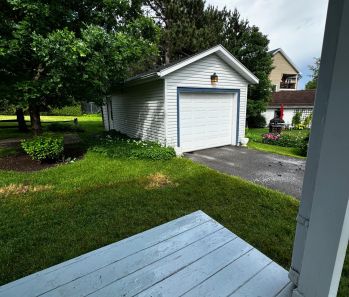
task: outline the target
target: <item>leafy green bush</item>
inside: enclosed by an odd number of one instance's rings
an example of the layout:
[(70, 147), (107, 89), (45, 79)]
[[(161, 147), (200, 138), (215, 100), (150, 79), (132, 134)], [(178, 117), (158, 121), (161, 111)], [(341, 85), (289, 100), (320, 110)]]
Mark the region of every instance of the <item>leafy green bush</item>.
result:
[(155, 142), (137, 140), (135, 139), (131, 139), (124, 135), (120, 133), (114, 131), (114, 132), (109, 133), (99, 139), (99, 143), (92, 147), (91, 150), (98, 153), (108, 157), (115, 158), (139, 159), (162, 160), (168, 160), (174, 158), (176, 155), (174, 149), (171, 147), (167, 147)]
[(82, 127), (71, 124), (69, 123), (56, 122), (49, 124), (47, 127), (48, 130), (54, 132), (83, 132), (84, 130)]
[(43, 161), (55, 161), (59, 159), (62, 155), (64, 150), (64, 141), (63, 137), (39, 136), (32, 139), (21, 140), (21, 146), (26, 153), (34, 160)]
[(72, 106), (66, 106), (58, 109), (58, 108), (53, 109), (49, 112), (47, 113), (48, 115), (61, 116), (78, 116), (82, 115), (81, 105), (74, 105)]
[(299, 146), (299, 151), (302, 156), (307, 156), (308, 147), (309, 141), (309, 135), (302, 139), (302, 140)]
[(303, 123), (302, 123), (305, 128), (308, 128), (310, 126), (312, 119), (312, 114), (310, 114), (304, 119)]
[(262, 138), (262, 142), (267, 144), (280, 146), (285, 147), (298, 148), (302, 150), (304, 145), (304, 137), (300, 134), (294, 136), (289, 134), (280, 134), (266, 133), (268, 134), (264, 134)]
[(301, 126), (301, 122), (302, 112), (299, 111), (295, 113), (292, 119), (292, 126), (297, 129), (298, 129), (297, 126), (298, 128), (300, 124)]
[(260, 114), (258, 115), (249, 117), (248, 120), (248, 127), (251, 128), (262, 128), (266, 127), (266, 121), (265, 117)]

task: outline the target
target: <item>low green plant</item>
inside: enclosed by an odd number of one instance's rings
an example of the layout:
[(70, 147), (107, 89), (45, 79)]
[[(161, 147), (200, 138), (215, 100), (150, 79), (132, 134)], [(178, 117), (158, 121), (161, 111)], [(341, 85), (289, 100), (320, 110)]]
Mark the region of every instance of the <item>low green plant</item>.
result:
[(300, 155), (304, 156), (308, 156), (307, 155), (309, 140), (309, 135), (302, 139), (302, 140), (298, 148), (299, 148), (299, 151)]
[(83, 132), (84, 130), (82, 127), (68, 123), (56, 122), (55, 122), (48, 125), (47, 128), (48, 131), (57, 132)]
[(47, 113), (48, 115), (59, 116), (81, 116), (82, 114), (81, 106), (79, 104), (77, 105), (67, 106), (60, 108), (55, 108), (50, 111)]
[(312, 114), (310, 114), (304, 119), (303, 123), (302, 123), (305, 128), (309, 128), (310, 125), (312, 121)]
[(34, 160), (41, 161), (57, 161), (62, 156), (64, 149), (64, 141), (63, 137), (43, 136), (37, 136), (36, 138), (23, 140), (21, 142), (21, 146), (26, 153)]
[(301, 117), (302, 119), (302, 112), (298, 111), (294, 114), (294, 115), (292, 119), (292, 125), (295, 129), (299, 129), (297, 127), (302, 124)]
[(121, 133), (113, 131), (108, 133), (101, 137), (99, 139), (98, 143), (91, 148), (91, 150), (100, 154), (107, 157), (116, 158), (139, 159), (162, 160), (168, 160), (174, 158), (176, 155), (174, 149), (171, 147), (167, 147), (155, 142), (147, 141), (143, 141), (129, 138)]

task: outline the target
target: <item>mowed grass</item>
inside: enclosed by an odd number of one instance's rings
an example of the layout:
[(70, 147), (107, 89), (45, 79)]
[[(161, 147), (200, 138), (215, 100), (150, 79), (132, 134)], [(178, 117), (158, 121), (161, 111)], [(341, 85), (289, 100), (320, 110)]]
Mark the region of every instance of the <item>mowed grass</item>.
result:
[[(62, 165), (34, 173), (24, 173), (0, 171), (0, 284), (3, 284), (127, 237), (197, 210), (202, 210), (242, 238), (250, 243), (287, 269), (289, 268), (299, 202), (291, 197), (237, 178), (222, 174), (183, 158), (176, 158), (169, 161), (157, 161), (114, 159), (105, 157), (93, 152), (88, 152), (83, 160), (70, 164)], [(349, 266), (348, 257), (342, 278), (340, 296), (349, 296)], [(149, 187), (149, 178), (159, 173), (171, 181), (160, 187)], [(89, 131), (101, 131), (101, 124), (100, 120), (90, 126)], [(90, 133), (85, 133), (86, 140)]]
[(289, 147), (284, 147), (266, 144), (252, 141), (251, 140), (248, 144), (248, 148), (276, 154), (283, 155), (291, 157), (304, 159), (305, 157), (299, 155), (299, 151), (297, 148)]
[[(45, 133), (47, 125), (51, 122), (70, 121), (72, 124), (74, 118), (78, 118), (78, 122), (85, 130), (86, 134), (98, 132), (103, 129), (101, 122), (101, 116), (93, 115), (89, 115), (85, 116), (77, 116), (79, 117), (71, 116), (41, 116), (41, 119), (44, 132)], [(32, 137), (32, 133), (30, 131), (27, 133), (19, 132), (17, 126), (16, 128), (17, 122), (1, 122), (1, 120), (13, 120), (17, 118), (14, 116), (0, 115), (0, 140), (4, 139), (17, 138), (25, 138)], [(30, 120), (29, 116), (25, 116), (26, 121)], [(10, 125), (11, 128), (2, 128)], [(30, 123), (27, 123), (29, 129)]]
[[(299, 149), (294, 147), (285, 147), (273, 145), (262, 143), (262, 135), (269, 132), (268, 128), (250, 128), (246, 130), (246, 137), (250, 138), (248, 145), (249, 148), (272, 153), (298, 158), (306, 158), (301, 155)], [(304, 130), (286, 130), (282, 131), (282, 135), (290, 135), (294, 137), (299, 137), (303, 138), (307, 136), (310, 130), (306, 129)]]

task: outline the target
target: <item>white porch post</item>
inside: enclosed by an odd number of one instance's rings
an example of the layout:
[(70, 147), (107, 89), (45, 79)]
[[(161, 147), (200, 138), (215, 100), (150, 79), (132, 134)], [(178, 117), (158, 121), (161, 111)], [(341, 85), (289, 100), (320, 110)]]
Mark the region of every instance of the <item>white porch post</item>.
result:
[(297, 220), (297, 228), (290, 274), (290, 278), (297, 286), (293, 293), (293, 297), (300, 296), (309, 297), (336, 296), (349, 238), (349, 136), (347, 132), (349, 115), (349, 0), (330, 0), (329, 5), (321, 61), (320, 74), (316, 97), (309, 152), (307, 162), (301, 204)]

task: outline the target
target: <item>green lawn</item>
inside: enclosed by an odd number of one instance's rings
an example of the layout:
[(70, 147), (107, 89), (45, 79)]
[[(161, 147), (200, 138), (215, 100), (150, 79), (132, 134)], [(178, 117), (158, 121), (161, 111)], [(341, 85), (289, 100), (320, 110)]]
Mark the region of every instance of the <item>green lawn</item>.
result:
[[(89, 151), (83, 160), (67, 165), (62, 165), (34, 173), (24, 173), (0, 171), (0, 285), (29, 274), (148, 229), (199, 209), (205, 212), (276, 261), (288, 269), (290, 264), (297, 213), (299, 202), (291, 197), (237, 178), (222, 174), (183, 158), (176, 158), (169, 161), (158, 161), (111, 159)], [(151, 176), (159, 172), (169, 179), (170, 183), (162, 187), (149, 187)], [(347, 260), (341, 284), (341, 292), (339, 296), (349, 296), (349, 264)], [(89, 127), (90, 132), (101, 130), (101, 122), (96, 122)]]
[[(92, 115), (90, 116), (77, 116), (79, 117), (71, 116), (41, 116), (41, 119), (44, 131), (49, 122), (60, 121), (73, 121), (74, 118), (78, 118), (79, 124), (84, 128), (87, 133), (86, 134), (97, 132), (101, 131), (102, 127), (101, 122), (101, 116)], [(10, 128), (1, 128), (1, 127), (6, 126), (16, 126), (16, 122), (0, 122), (0, 135), (0, 139), (19, 138), (26, 138), (32, 136), (30, 132), (26, 133), (19, 132), (16, 127)], [(15, 116), (0, 115), (0, 120), (11, 120), (15, 119)], [(25, 116), (26, 121), (29, 121), (29, 116)]]
[[(298, 148), (292, 147), (285, 147), (273, 145), (262, 143), (262, 135), (268, 132), (268, 128), (250, 128), (246, 130), (246, 135), (250, 140), (248, 144), (249, 148), (263, 151), (293, 157), (300, 158), (304, 158), (300, 153)], [(282, 131), (282, 135), (290, 135), (294, 137), (299, 137), (303, 138), (306, 137), (310, 130), (286, 130)]]

